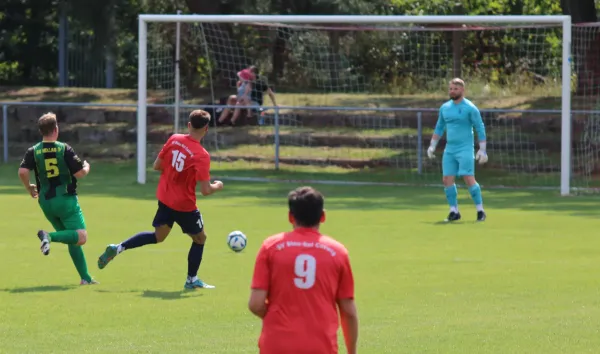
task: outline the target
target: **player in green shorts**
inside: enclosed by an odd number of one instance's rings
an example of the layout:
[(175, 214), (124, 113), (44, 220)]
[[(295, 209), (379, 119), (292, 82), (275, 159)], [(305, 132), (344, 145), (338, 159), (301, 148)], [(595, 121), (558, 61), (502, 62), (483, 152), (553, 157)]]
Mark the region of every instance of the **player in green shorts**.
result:
[[(44, 215), (54, 228), (56, 232), (38, 231), (37, 235), (41, 243), (41, 250), (44, 255), (49, 255), (51, 242), (67, 243), (70, 255), (81, 279), (80, 285), (96, 284), (97, 282), (90, 276), (82, 246), (87, 241), (87, 233), (84, 217), (78, 201), (76, 190), (77, 180), (89, 174), (90, 166), (86, 161), (82, 161), (68, 144), (57, 141), (59, 131), (56, 116), (52, 113), (46, 113), (38, 119), (38, 128), (43, 138), (41, 142), (28, 149), (19, 169), (19, 178), (32, 198), (37, 198)], [(35, 171), (36, 184), (30, 184), (30, 170)]]

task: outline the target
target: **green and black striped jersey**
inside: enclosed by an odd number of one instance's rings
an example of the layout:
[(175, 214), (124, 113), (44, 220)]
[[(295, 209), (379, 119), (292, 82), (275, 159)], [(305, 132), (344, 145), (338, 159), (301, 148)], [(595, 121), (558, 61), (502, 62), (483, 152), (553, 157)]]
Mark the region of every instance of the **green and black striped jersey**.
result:
[(20, 167), (35, 171), (36, 180), (39, 196), (47, 200), (57, 196), (70, 195), (76, 195), (77, 180), (73, 175), (83, 168), (83, 162), (77, 155), (71, 146), (65, 143), (58, 142), (41, 142), (29, 148), (26, 153), (21, 163)]

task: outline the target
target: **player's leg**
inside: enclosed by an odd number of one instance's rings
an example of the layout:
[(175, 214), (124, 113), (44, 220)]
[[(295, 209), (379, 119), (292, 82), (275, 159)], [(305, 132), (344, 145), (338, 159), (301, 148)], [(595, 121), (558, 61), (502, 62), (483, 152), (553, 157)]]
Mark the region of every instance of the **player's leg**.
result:
[(86, 258), (84, 253), (83, 246), (87, 241), (87, 233), (84, 215), (76, 197), (71, 197), (64, 200), (63, 216), (61, 214), (61, 221), (66, 230), (75, 230), (78, 235), (78, 240), (77, 244), (69, 244), (68, 247), (69, 253), (81, 280), (80, 284), (83, 285), (98, 284), (89, 273)]
[(475, 158), (472, 152), (464, 152), (459, 158), (459, 175), (462, 176), (468, 188), (470, 194), (476, 206), (477, 212), (477, 221), (484, 221), (486, 218), (486, 214), (483, 207), (483, 201), (482, 197), (481, 188), (477, 182), (474, 176), (475, 166)]
[(103, 254), (98, 259), (98, 266), (101, 270), (116, 256), (126, 250), (132, 249), (151, 244), (163, 242), (169, 234), (174, 223), (174, 211), (162, 203), (158, 201), (158, 208), (153, 221), (153, 225), (155, 228), (155, 232), (147, 231), (141, 232), (118, 244), (112, 244), (108, 245)]
[(38, 237), (41, 242), (41, 250), (44, 255), (48, 255), (50, 251), (50, 242), (57, 242), (69, 245), (79, 243), (79, 236), (76, 231), (65, 229), (60, 219), (60, 215), (63, 206), (62, 203), (57, 203), (57, 199), (51, 199), (53, 200), (40, 202), (40, 207), (46, 218), (52, 225), (55, 230), (54, 232), (50, 232), (43, 230), (39, 230), (37, 234)]
[(455, 221), (460, 219), (461, 217), (458, 207), (457, 194), (457, 189), (455, 183), (455, 176), (457, 175), (459, 166), (454, 154), (446, 151), (444, 151), (442, 159), (443, 184), (446, 197), (450, 210), (450, 211), (445, 221)]
[[(42, 230), (37, 231), (37, 236), (41, 243), (40, 248), (43, 255), (48, 255), (50, 251), (50, 245), (51, 241), (49, 232)], [(45, 217), (51, 224), (55, 231), (59, 231), (64, 229), (64, 228), (58, 217), (53, 215), (50, 211), (49, 208), (45, 208), (40, 205)]]
[(188, 271), (184, 289), (207, 288), (216, 288), (212, 285), (207, 284), (197, 277), (197, 274), (202, 260), (204, 248), (207, 237), (204, 230), (204, 226), (202, 216), (200, 212), (198, 210), (191, 212), (177, 212), (176, 222), (180, 225), (182, 232), (188, 234), (192, 239), (192, 243), (188, 255)]

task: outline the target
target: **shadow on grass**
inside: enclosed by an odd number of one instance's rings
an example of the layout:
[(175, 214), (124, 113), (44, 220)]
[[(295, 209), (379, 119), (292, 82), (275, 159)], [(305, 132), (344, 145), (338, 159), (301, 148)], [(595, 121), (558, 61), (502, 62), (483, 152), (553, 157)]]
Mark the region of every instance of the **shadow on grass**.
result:
[(23, 293), (51, 292), (64, 291), (72, 290), (77, 288), (77, 285), (43, 285), (45, 286), (23, 287), (19, 288), (1, 289), (5, 292), (18, 294)]
[[(474, 219), (476, 218), (476, 214), (474, 211), (468, 215), (462, 215), (462, 220), (450, 222), (443, 220), (431, 222), (424, 222), (425, 224), (437, 226), (448, 226), (452, 225), (453, 226), (462, 225), (485, 224)], [(468, 219), (473, 218), (472, 221)], [(466, 213), (462, 213), (460, 214), (464, 214)]]
[(95, 289), (96, 292), (103, 293), (135, 294), (139, 294), (141, 297), (148, 298), (160, 299), (165, 300), (176, 300), (190, 298), (194, 297), (203, 296), (202, 291), (184, 290), (172, 291), (144, 290), (128, 290), (126, 291), (114, 290), (103, 288), (105, 289)]
[[(236, 169), (217, 170), (214, 175), (276, 178), (294, 181), (287, 183), (267, 183), (232, 181), (225, 180), (225, 189), (214, 196), (209, 196), (209, 200), (217, 199), (222, 203), (231, 200), (232, 206), (254, 208), (258, 206), (267, 206), (280, 208), (284, 213), (287, 208), (287, 194), (293, 188), (308, 184), (307, 179), (326, 180), (336, 179), (366, 181), (382, 181), (379, 172), (360, 171), (341, 174), (324, 171), (315, 173), (284, 171), (279, 172)], [(391, 186), (347, 185), (315, 184), (316, 188), (323, 192), (326, 198), (326, 208), (330, 210), (336, 209), (359, 210), (418, 210), (445, 207), (446, 201), (442, 187), (420, 187), (416, 185), (407, 187)], [(566, 213), (567, 215), (593, 217), (600, 217), (600, 197), (594, 195), (578, 197), (560, 197), (557, 191), (514, 189), (489, 189), (485, 187), (494, 177), (483, 174), (482, 179), (484, 204), (488, 210), (499, 209), (510, 209), (526, 211), (540, 211)], [(145, 200), (156, 205), (156, 186), (159, 175), (155, 172), (148, 172), (148, 184), (140, 185), (134, 182), (136, 171), (132, 164), (120, 163), (97, 163), (93, 165), (91, 174), (79, 182), (79, 190), (81, 197), (94, 196)], [(0, 194), (13, 194), (26, 195), (16, 176), (18, 163), (0, 165)], [(459, 204), (468, 208), (473, 207), (468, 191), (462, 186), (458, 186)], [(435, 174), (423, 176), (424, 180), (436, 181)], [(198, 196), (198, 204), (201, 209), (206, 197)], [(387, 181), (393, 180), (393, 176), (386, 176)]]
[(148, 298), (152, 298), (166, 300), (176, 300), (189, 298), (193, 297), (204, 296), (200, 291), (187, 290), (173, 291), (162, 291), (144, 290), (141, 296)]

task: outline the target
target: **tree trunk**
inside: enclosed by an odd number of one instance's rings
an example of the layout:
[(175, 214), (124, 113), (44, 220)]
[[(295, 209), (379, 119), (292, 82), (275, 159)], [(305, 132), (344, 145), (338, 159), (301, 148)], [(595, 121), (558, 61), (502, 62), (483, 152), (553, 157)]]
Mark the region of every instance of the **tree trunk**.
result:
[(595, 0), (561, 0), (561, 6), (565, 15), (571, 15), (573, 23), (598, 22), (595, 5)]
[(107, 23), (106, 23), (105, 59), (106, 63), (105, 76), (105, 88), (114, 88), (115, 84), (114, 79), (115, 81), (116, 60), (118, 55), (117, 51), (118, 47), (117, 43), (118, 39), (116, 17), (116, 0), (107, 0), (106, 14)]
[[(600, 32), (598, 27), (574, 27), (572, 35), (572, 51), (576, 57), (577, 82), (576, 95), (583, 96), (600, 94)], [(573, 24), (594, 22), (598, 21), (594, 0), (561, 0), (561, 5), (564, 14), (571, 15)]]
[(221, 2), (219, 1), (207, 1), (189, 0), (185, 0), (186, 4), (191, 13), (196, 14), (219, 14), (219, 10)]
[(329, 53), (327, 63), (328, 63), (328, 67), (330, 83), (330, 87), (326, 88), (332, 91), (337, 91), (341, 89), (339, 79), (339, 70), (343, 69), (338, 66), (340, 46), (340, 32), (335, 30), (331, 30), (328, 34), (329, 40)]
[[(287, 28), (275, 28), (276, 34), (272, 49), (272, 71), (269, 77), (269, 81), (276, 84), (279, 78), (283, 77), (285, 69), (286, 44), (291, 34), (291, 30)], [(285, 14), (296, 13), (296, 7), (293, 0), (271, 0), (270, 7), (271, 11), (276, 13)]]
[(273, 44), (272, 59), (272, 72), (268, 80), (276, 84), (278, 80), (278, 78), (283, 77), (285, 68), (285, 61), (286, 43), (288, 36), (289, 31), (283, 28), (276, 28), (276, 36), (275, 40)]
[[(453, 31), (452, 34), (453, 61), (453, 75), (456, 79), (462, 77), (462, 60), (464, 47), (463, 41), (464, 33), (460, 31)], [(454, 7), (453, 12), (454, 15), (464, 15), (466, 12), (463, 5), (457, 2)]]

